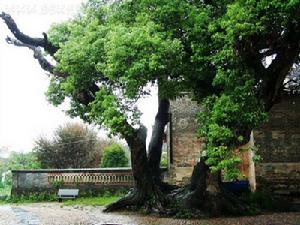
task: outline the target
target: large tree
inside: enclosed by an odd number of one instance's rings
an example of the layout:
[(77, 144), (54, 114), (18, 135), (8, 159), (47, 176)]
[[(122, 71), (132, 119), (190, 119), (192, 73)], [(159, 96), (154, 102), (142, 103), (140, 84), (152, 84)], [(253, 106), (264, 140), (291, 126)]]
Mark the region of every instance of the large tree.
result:
[[(130, 195), (109, 206), (106, 210), (112, 210), (130, 206), (141, 206), (151, 211), (170, 212), (176, 213), (176, 210), (167, 210), (175, 201), (185, 209), (196, 209), (213, 214), (228, 211), (232, 213), (247, 209), (243, 204), (220, 186), (220, 171), (224, 170), (229, 178), (236, 177), (239, 160), (235, 153), (235, 147), (248, 141), (251, 129), (265, 121), (267, 113), (278, 100), (284, 87), (283, 82), (293, 65), (299, 59), (300, 39), (300, 2), (293, 0), (246, 0), (199, 1), (189, 0), (150, 0), (118, 1), (106, 4), (99, 0), (90, 0), (84, 8), (81, 14), (72, 20), (53, 27), (44, 38), (32, 38), (22, 33), (9, 15), (2, 12), (1, 16), (17, 39), (7, 38), (8, 43), (31, 48), (43, 68), (53, 75), (48, 92), (48, 99), (55, 105), (62, 103), (65, 98), (71, 98), (70, 116), (79, 116), (86, 121), (105, 126), (114, 134), (119, 134), (126, 140), (131, 150), (132, 168), (137, 187)], [(203, 103), (204, 110), (200, 115), (200, 132), (206, 139), (205, 155), (195, 167), (190, 184), (180, 191), (174, 191), (166, 196), (171, 187), (161, 181), (159, 165), (164, 127), (168, 121), (169, 100), (181, 95), (182, 91), (192, 92), (195, 100)], [(140, 98), (150, 94), (149, 89), (150, 84), (159, 86), (159, 105), (148, 153), (146, 151), (146, 130), (139, 121), (139, 113), (134, 104)], [(57, 61), (55, 66), (46, 61), (40, 47)]]

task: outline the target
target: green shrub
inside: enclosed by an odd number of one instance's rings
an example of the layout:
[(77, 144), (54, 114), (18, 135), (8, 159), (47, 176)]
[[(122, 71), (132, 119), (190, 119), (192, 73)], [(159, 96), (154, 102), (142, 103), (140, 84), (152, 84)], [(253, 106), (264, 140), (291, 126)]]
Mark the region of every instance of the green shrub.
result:
[(168, 165), (168, 164), (167, 160), (162, 158), (160, 163), (160, 167), (166, 168)]
[(128, 167), (128, 158), (126, 155), (124, 150), (120, 145), (116, 144), (113, 144), (105, 148), (104, 149), (104, 150), (101, 162), (101, 167), (105, 168), (110, 167)]

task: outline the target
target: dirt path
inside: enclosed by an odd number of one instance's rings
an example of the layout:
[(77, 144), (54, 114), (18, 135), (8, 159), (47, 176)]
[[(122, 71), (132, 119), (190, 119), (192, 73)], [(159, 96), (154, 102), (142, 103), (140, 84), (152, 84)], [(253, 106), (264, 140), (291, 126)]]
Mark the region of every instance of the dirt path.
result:
[(102, 213), (102, 207), (79, 206), (71, 207), (61, 207), (61, 205), (57, 203), (38, 203), (34, 204), (15, 205), (7, 206), (0, 206), (0, 225), (94, 225), (111, 224), (134, 225), (204, 225), (300, 225), (300, 212), (296, 213), (281, 213), (247, 217), (225, 218), (220, 218), (197, 220), (183, 220), (167, 218), (162, 218), (150, 216), (136, 215), (129, 213)]

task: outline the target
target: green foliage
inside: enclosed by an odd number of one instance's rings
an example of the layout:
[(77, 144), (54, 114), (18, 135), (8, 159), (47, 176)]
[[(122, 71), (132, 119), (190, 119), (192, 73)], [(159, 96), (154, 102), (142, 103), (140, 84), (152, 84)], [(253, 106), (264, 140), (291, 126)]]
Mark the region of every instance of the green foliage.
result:
[(102, 158), (101, 163), (101, 167), (105, 168), (108, 167), (128, 167), (128, 158), (125, 153), (124, 149), (119, 145), (118, 144), (114, 144), (109, 146), (104, 149)]
[(168, 165), (167, 152), (162, 152), (160, 164), (160, 168), (161, 167), (165, 168), (168, 167)]
[[(63, 206), (83, 205), (96, 206), (103, 206), (111, 203), (116, 201), (123, 196), (124, 196), (124, 191), (108, 192), (106, 191), (105, 193), (92, 197), (91, 196), (81, 197), (74, 200), (67, 200), (63, 202)], [(27, 203), (48, 202), (52, 202), (57, 201), (57, 199), (56, 194), (43, 193), (39, 193), (37, 194), (33, 194), (25, 196), (8, 196), (4, 199), (0, 200), (0, 204), (8, 204), (13, 203), (22, 204)]]
[[(236, 147), (242, 145), (248, 140), (249, 132), (266, 120), (265, 95), (269, 90), (263, 89), (270, 84), (275, 84), (274, 77), (280, 76), (276, 68), (284, 65), (290, 67), (298, 58), (299, 51), (289, 56), (289, 61), (283, 61), (291, 51), (287, 47), (299, 42), (300, 4), (298, 0), (285, 1), (281, 0), (230, 0), (216, 1), (154, 0), (117, 1), (111, 4), (106, 4), (101, 0), (92, 0), (87, 3), (80, 16), (64, 24), (55, 26), (50, 30), (49, 37), (60, 48), (55, 57), (58, 62), (57, 71), (68, 74), (68, 78), (53, 78), (48, 91), (48, 99), (56, 105), (69, 97), (71, 101), (70, 115), (79, 116), (88, 122), (94, 122), (107, 128), (114, 134), (119, 134), (123, 137), (134, 135), (134, 129), (140, 125), (139, 118), (140, 114), (135, 105), (136, 100), (149, 94), (149, 84), (159, 83), (162, 97), (173, 98), (181, 95), (181, 91), (191, 92), (196, 100), (203, 105), (203, 111), (199, 115), (200, 135), (206, 138), (207, 163), (213, 171), (223, 170), (232, 180), (239, 175), (237, 168), (240, 161), (235, 152)], [(264, 64), (267, 56), (273, 56), (281, 54), (269, 70)], [(87, 105), (77, 99), (92, 99)]]
[(45, 202), (48, 202), (57, 201), (56, 194), (46, 193), (40, 193), (36, 194), (16, 196), (9, 196), (0, 203), (6, 203), (4, 204), (11, 203), (15, 203), (19, 204), (28, 203)]
[(164, 158), (162, 158), (160, 162), (160, 167), (166, 168), (168, 165), (168, 163), (166, 159)]
[(263, 159), (259, 154), (258, 156), (259, 146), (255, 145), (256, 146), (252, 146), (251, 151), (253, 152), (253, 156), (252, 158), (253, 162), (258, 163), (260, 163)]
[(5, 181), (0, 183), (3, 185), (3, 190), (1, 191), (5, 192), (9, 189), (12, 182), (12, 175), (10, 171), (10, 170), (29, 169), (37, 169), (41, 168), (41, 164), (37, 157), (37, 155), (33, 152), (24, 153), (20, 152), (11, 152), (9, 156), (5, 161), (5, 163), (0, 164), (0, 174), (5, 173)]
[(41, 162), (42, 168), (79, 168), (98, 167), (100, 160), (102, 148), (114, 142), (111, 140), (102, 139), (97, 137), (97, 133), (93, 130), (84, 125), (80, 124), (66, 124), (63, 126), (61, 126), (55, 130), (54, 136), (52, 140), (48, 140), (47, 138), (40, 137), (36, 142), (34, 150), (38, 157)]
[(0, 192), (0, 197), (5, 197), (10, 196), (11, 192), (11, 185), (1, 183)]
[(37, 157), (37, 156), (35, 152), (21, 153), (17, 152), (13, 152), (9, 155), (8, 160), (7, 167), (9, 170), (28, 169), (37, 169), (41, 168), (41, 164)]

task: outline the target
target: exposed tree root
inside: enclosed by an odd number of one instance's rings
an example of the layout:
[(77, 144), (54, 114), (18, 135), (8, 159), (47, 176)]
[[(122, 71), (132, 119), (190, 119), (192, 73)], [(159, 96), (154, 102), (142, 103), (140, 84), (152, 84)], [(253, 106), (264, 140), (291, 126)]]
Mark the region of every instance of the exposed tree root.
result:
[(138, 190), (137, 189), (128, 195), (116, 202), (108, 206), (105, 210), (105, 212), (109, 212), (119, 210), (129, 209), (133, 210), (140, 209), (147, 213), (151, 213), (163, 215), (183, 217), (204, 217), (226, 215), (240, 215), (249, 214), (250, 208), (246, 202), (242, 201), (235, 195), (229, 192), (223, 188), (220, 182), (219, 174), (214, 174), (210, 173), (206, 165), (202, 162), (196, 165), (190, 183), (184, 187), (174, 189), (174, 185), (169, 188), (164, 188), (165, 183), (160, 183), (164, 185), (154, 185), (150, 189), (148, 184)]
[(136, 190), (135, 188), (135, 190), (119, 200), (109, 205), (105, 208), (104, 212), (109, 212), (127, 209), (131, 210), (135, 210), (137, 209), (142, 210), (147, 213), (165, 214), (166, 209), (167, 205), (167, 200), (164, 194), (158, 189), (154, 191), (148, 192), (150, 191), (146, 191)]

